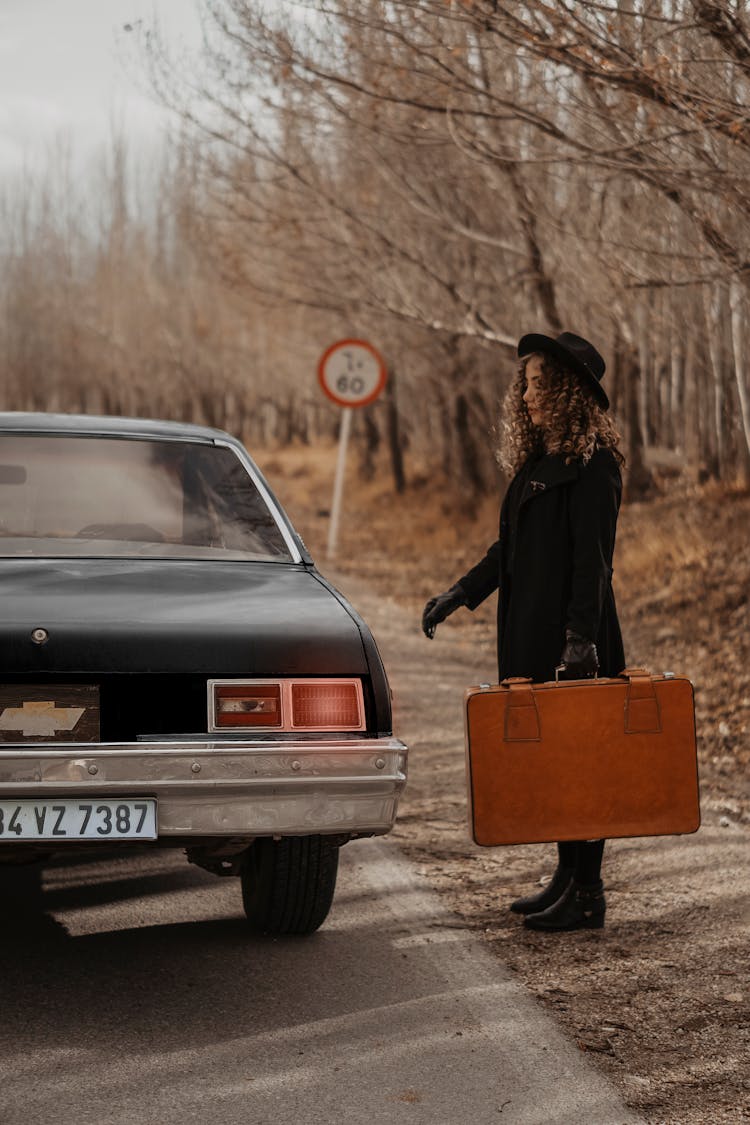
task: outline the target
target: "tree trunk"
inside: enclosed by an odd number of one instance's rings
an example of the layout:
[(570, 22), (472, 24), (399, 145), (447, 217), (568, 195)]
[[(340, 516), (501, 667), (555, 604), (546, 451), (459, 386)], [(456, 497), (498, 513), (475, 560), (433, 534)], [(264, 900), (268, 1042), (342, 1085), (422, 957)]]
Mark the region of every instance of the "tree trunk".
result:
[(361, 410), (362, 420), (362, 438), (360, 446), (360, 454), (358, 466), (358, 474), (360, 479), (368, 481), (372, 480), (376, 472), (375, 459), (381, 443), (380, 432), (376, 421), (370, 406)]
[(693, 467), (697, 475), (700, 452), (699, 424), (697, 402), (698, 398), (697, 385), (695, 346), (695, 336), (692, 332), (687, 335), (684, 374), (683, 429), (683, 446), (686, 465)]
[(404, 492), (406, 485), (403, 457), (402, 442), (397, 400), (396, 373), (394, 369), (390, 369), (385, 391), (388, 446), (395, 491), (400, 494)]
[(626, 498), (630, 500), (642, 498), (650, 492), (653, 486), (653, 477), (644, 460), (644, 441), (640, 413), (641, 393), (640, 388), (641, 374), (636, 354), (629, 348), (622, 358), (625, 374), (625, 400), (627, 404), (627, 460), (629, 469), (626, 480)]
[(704, 290), (704, 309), (706, 322), (708, 350), (712, 375), (713, 399), (712, 407), (713, 427), (711, 446), (712, 450), (710, 469), (712, 475), (719, 479), (724, 475), (725, 465), (725, 455), (723, 433), (724, 398), (723, 393), (721, 340), (721, 311), (720, 294), (715, 287), (712, 291)]
[(670, 354), (670, 381), (668, 427), (670, 448), (675, 449), (679, 443), (677, 422), (677, 418), (682, 409), (684, 349), (681, 330), (672, 318), (672, 332)]
[(649, 384), (648, 374), (651, 361), (650, 320), (647, 309), (644, 303), (639, 303), (637, 311), (638, 341), (638, 352), (636, 381), (638, 388), (637, 406), (638, 422), (638, 438), (641, 449), (650, 443), (649, 402)]
[(747, 382), (747, 359), (742, 318), (743, 291), (738, 281), (733, 278), (730, 283), (730, 322), (735, 374), (744, 439), (744, 456), (741, 460), (741, 473), (744, 483), (750, 483), (750, 399)]
[(512, 186), (517, 206), (519, 218), (528, 255), (533, 286), (538, 300), (542, 316), (546, 322), (547, 329), (554, 335), (559, 335), (562, 331), (562, 324), (557, 305), (554, 281), (546, 266), (537, 225), (536, 211), (522, 178), (518, 164), (508, 163), (505, 168)]
[(462, 484), (467, 482), (475, 495), (482, 495), (486, 489), (480, 465), (480, 454), (472, 431), (469, 414), (469, 405), (465, 394), (461, 391), (456, 398), (454, 408), (454, 423), (459, 452)]

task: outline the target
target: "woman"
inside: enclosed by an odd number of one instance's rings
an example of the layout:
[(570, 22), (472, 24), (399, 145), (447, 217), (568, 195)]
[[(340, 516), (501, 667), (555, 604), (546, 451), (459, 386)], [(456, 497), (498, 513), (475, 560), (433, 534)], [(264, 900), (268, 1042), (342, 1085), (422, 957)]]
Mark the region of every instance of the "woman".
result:
[[(462, 604), (473, 610), (498, 587), (498, 643), (499, 677), (526, 676), (537, 682), (554, 680), (556, 666), (566, 678), (619, 675), (626, 663), (611, 581), (616, 524), (621, 495), (619, 436), (607, 411), (610, 402), (600, 384), (606, 365), (596, 349), (583, 338), (567, 332), (553, 338), (538, 334), (525, 335), (518, 344), (519, 366), (503, 405), (503, 442), (497, 459), (512, 478), (501, 509), (499, 536), (482, 559), (449, 590), (426, 602), (421, 625), (431, 639), (437, 625)], [(510, 909), (525, 916), (525, 926), (537, 930), (565, 930), (603, 926), (606, 907), (601, 871), (604, 840), (559, 842), (557, 871), (541, 893), (515, 901)]]

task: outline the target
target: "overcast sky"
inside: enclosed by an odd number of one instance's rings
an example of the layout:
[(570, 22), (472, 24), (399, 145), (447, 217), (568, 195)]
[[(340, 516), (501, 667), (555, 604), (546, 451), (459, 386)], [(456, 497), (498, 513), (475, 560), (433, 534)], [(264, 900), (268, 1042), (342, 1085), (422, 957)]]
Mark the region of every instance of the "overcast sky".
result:
[(166, 115), (133, 80), (138, 70), (132, 55), (133, 34), (123, 30), (127, 24), (138, 28), (138, 21), (152, 22), (156, 16), (170, 45), (195, 49), (200, 44), (199, 0), (0, 0), (0, 178), (38, 162), (58, 137), (65, 135), (70, 139), (77, 162), (84, 159), (108, 137), (112, 120), (120, 122), (132, 149), (140, 149), (156, 143)]

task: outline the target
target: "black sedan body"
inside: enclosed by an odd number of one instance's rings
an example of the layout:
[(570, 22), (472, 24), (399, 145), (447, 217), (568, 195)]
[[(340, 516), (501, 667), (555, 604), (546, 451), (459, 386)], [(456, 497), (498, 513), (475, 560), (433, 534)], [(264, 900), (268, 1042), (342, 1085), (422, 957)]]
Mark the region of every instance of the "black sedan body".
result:
[(394, 821), (406, 770), (406, 749), (392, 734), (390, 692), (378, 650), (366, 623), (320, 573), (243, 445), (222, 431), (185, 424), (119, 418), (21, 413), (0, 416), (0, 862), (15, 863), (84, 847), (183, 846), (191, 860), (220, 874), (240, 874), (247, 917), (254, 926), (273, 932), (310, 932), (325, 918), (333, 895), (339, 846), (354, 836), (386, 833)]

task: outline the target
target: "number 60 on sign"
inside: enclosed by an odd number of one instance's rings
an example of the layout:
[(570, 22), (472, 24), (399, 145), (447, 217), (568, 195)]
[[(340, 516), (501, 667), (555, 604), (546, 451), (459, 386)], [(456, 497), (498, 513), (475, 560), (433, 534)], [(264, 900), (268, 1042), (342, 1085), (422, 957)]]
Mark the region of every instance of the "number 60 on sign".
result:
[(387, 375), (386, 366), (379, 352), (364, 339), (344, 339), (330, 346), (322, 355), (318, 367), (318, 376), (321, 387), (328, 397), (342, 407), (358, 407), (367, 405), (377, 398), (385, 386)]

